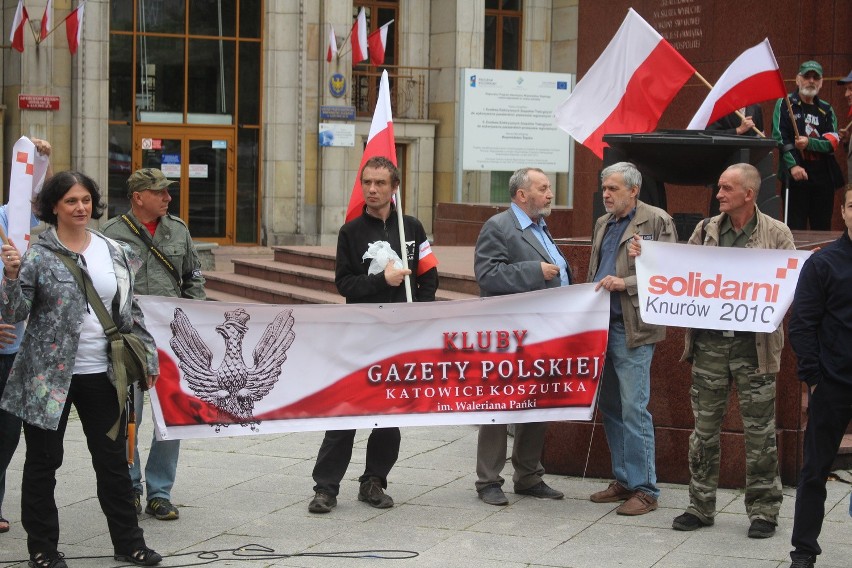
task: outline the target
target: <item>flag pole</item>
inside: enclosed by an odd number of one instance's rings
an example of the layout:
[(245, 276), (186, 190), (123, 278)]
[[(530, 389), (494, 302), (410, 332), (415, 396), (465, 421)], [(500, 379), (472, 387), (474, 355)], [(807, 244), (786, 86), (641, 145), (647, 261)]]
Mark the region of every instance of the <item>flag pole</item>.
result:
[[(712, 91), (713, 85), (706, 80), (701, 74), (695, 71), (694, 75), (702, 82)], [(754, 131), (760, 138), (765, 138), (765, 134), (758, 129), (753, 125), (750, 130)], [(746, 117), (738, 110), (736, 110), (735, 113), (741, 120), (745, 120)]]
[[(396, 190), (396, 206), (401, 254), (401, 258), (403, 269), (408, 270), (407, 251), (407, 247), (405, 238), (402, 207), (401, 196), (401, 183)], [(411, 284), (409, 275), (405, 275), (404, 278), (406, 297), (408, 303), (413, 303), (412, 295)]]
[(70, 11), (69, 14), (58, 23), (51, 29), (48, 32), (42, 40), (46, 39), (48, 37), (59, 27), (66, 22), (69, 17), (75, 12), (77, 8), (74, 8), (76, 9)]
[(793, 109), (790, 101), (789, 96), (785, 96), (786, 106), (790, 117), (794, 132), (795, 137), (798, 138), (800, 135), (798, 130), (796, 121)]

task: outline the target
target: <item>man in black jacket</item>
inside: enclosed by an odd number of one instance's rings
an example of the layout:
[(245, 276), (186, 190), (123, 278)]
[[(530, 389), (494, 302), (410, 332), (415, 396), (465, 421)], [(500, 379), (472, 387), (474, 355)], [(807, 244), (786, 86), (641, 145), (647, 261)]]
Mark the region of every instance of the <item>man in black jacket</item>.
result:
[[(414, 217), (404, 216), (405, 247), (401, 247), (397, 215), (392, 197), (400, 182), (399, 169), (385, 157), (374, 157), (367, 161), (361, 171), (361, 183), (365, 204), (362, 215), (343, 225), (338, 236), (335, 283), (340, 294), (346, 298), (346, 303), (386, 303), (407, 301), (404, 283), (406, 275), (411, 279), (412, 301), (434, 301), (438, 285), (437, 264), (421, 223)], [(310, 513), (329, 513), (336, 505), (340, 484), (351, 460), (355, 430), (326, 431), (313, 472), (315, 495), (308, 507)], [(376, 508), (393, 507), (393, 499), (383, 491), (387, 486), (387, 476), (398, 458), (401, 431), (395, 428), (373, 428), (367, 443), (365, 471), (361, 477), (358, 499)], [(405, 269), (391, 261), (380, 271), (370, 274), (371, 260), (363, 258), (371, 244), (385, 242), (399, 255), (406, 254), (409, 269)]]
[(791, 568), (812, 568), (821, 549), (817, 542), (825, 515), (826, 480), (852, 415), (852, 357), (848, 348), (852, 342), (852, 184), (845, 191), (841, 214), (847, 229), (836, 241), (815, 253), (805, 262), (797, 286), (789, 328), (790, 343), (797, 356), (799, 378), (809, 386), (808, 420), (804, 438), (804, 462), (797, 491), (792, 538)]

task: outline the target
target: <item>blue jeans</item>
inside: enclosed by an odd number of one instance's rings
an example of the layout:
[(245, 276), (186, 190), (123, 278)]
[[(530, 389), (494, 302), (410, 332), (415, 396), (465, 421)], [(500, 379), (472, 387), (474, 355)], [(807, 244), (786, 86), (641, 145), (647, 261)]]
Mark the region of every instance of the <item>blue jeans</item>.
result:
[(656, 485), (655, 460), (655, 438), (652, 417), (647, 408), (650, 396), (650, 366), (654, 350), (653, 344), (631, 348), (627, 346), (625, 329), (622, 321), (610, 321), (606, 363), (600, 388), (598, 405), (603, 416), (603, 423), (611, 455), (613, 475), (618, 483), (630, 490), (639, 490), (657, 498), (660, 492)]
[[(151, 445), (145, 469), (146, 498), (149, 502), (152, 498), (159, 498), (171, 500), (171, 490), (175, 482), (180, 446), (180, 440), (166, 440), (158, 441), (154, 434)], [(137, 445), (134, 449), (134, 462), (130, 473), (135, 492), (139, 495), (143, 494), (141, 466), (137, 437)], [(136, 386), (134, 390), (134, 404), (136, 415), (137, 428), (141, 425), (144, 412), (144, 393)]]

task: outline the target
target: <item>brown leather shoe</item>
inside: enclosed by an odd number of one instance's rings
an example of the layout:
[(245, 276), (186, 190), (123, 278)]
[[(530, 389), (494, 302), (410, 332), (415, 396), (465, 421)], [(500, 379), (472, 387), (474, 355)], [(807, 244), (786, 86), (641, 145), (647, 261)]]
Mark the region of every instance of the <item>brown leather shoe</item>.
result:
[(657, 499), (650, 495), (642, 491), (636, 491), (628, 500), (616, 509), (616, 513), (620, 515), (633, 516), (642, 515), (658, 509), (658, 504)]
[(617, 481), (612, 481), (607, 489), (595, 493), (590, 496), (590, 501), (597, 503), (611, 503), (628, 500), (632, 496), (634, 492), (626, 488)]

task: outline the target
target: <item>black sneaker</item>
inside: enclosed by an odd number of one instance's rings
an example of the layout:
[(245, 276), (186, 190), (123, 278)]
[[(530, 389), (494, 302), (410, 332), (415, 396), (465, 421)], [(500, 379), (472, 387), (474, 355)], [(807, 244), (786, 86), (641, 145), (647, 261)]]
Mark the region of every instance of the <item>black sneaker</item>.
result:
[(687, 512), (680, 515), (673, 520), (672, 527), (674, 530), (683, 531), (693, 531), (705, 526), (712, 526), (715, 522), (711, 518), (709, 522), (705, 522), (695, 515)]
[(513, 491), (517, 494), (534, 497), (540, 499), (552, 499), (556, 500), (563, 499), (564, 495), (562, 492), (553, 489), (547, 485), (544, 481), (541, 481), (533, 486), (526, 489), (517, 490)]
[(776, 525), (763, 519), (757, 519), (753, 520), (748, 531), (748, 538), (759, 539), (772, 537), (776, 531)]
[(159, 520), (175, 520), (179, 518), (179, 511), (168, 499), (160, 498), (153, 498), (148, 501), (145, 511), (147, 514), (152, 515)]
[(367, 503), (374, 508), (383, 509), (393, 507), (394, 503), (392, 498), (383, 491), (381, 480), (376, 477), (370, 477), (369, 479), (361, 483), (358, 495), (358, 500)]
[(162, 556), (146, 546), (142, 546), (129, 554), (115, 554), (114, 559), (118, 561), (131, 563), (142, 566), (153, 566), (159, 564), (162, 560)]
[(815, 564), (815, 556), (808, 556), (806, 557), (796, 557), (792, 558), (792, 562), (789, 568), (814, 568)]
[(310, 513), (321, 514), (330, 512), (337, 504), (337, 500), (335, 496), (322, 491), (317, 491), (314, 497), (309, 504), (308, 509)]
[(142, 507), (142, 498), (141, 494), (137, 493), (134, 493), (134, 502), (136, 513), (137, 515), (141, 515), (143, 510)]
[(55, 551), (50, 553), (40, 553), (32, 554), (28, 563), (30, 568), (67, 568), (67, 564), (64, 560), (64, 554), (60, 552)]

